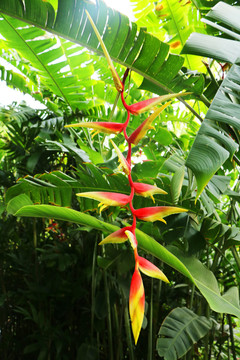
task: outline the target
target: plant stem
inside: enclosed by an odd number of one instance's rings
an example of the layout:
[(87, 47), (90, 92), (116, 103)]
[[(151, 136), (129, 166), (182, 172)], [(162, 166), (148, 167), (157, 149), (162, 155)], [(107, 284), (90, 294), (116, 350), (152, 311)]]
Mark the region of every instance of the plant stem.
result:
[(191, 295), (189, 307), (191, 310), (193, 307), (193, 303), (195, 288), (195, 284), (193, 284), (192, 287)]
[(120, 316), (120, 325), (119, 322), (117, 307), (116, 303), (115, 302), (113, 310), (114, 314), (114, 318), (116, 330), (116, 337), (117, 341), (115, 355), (115, 360), (122, 360), (123, 358), (123, 352), (121, 338), (121, 331), (122, 325), (121, 327), (122, 319), (122, 313)]
[[(215, 249), (215, 253), (212, 265), (210, 269), (214, 274), (215, 272), (215, 271), (218, 265), (219, 259), (222, 255), (223, 253), (221, 251), (217, 251), (217, 249)], [(224, 241), (222, 237), (219, 241), (218, 246), (219, 250), (221, 247), (224, 242)]]
[(153, 358), (153, 279), (151, 279), (151, 285), (150, 302), (149, 319), (149, 320), (148, 327), (149, 325), (148, 334), (148, 360), (152, 360)]
[[(204, 360), (208, 360), (209, 355), (208, 351), (209, 353), (209, 332), (208, 332), (204, 339), (205, 347)], [(209, 320), (210, 314), (210, 308), (208, 302), (206, 305), (206, 316)]]
[(109, 291), (107, 279), (107, 275), (105, 270), (103, 271), (104, 285), (105, 296), (107, 303), (107, 320), (108, 336), (109, 354), (109, 358), (110, 360), (114, 360), (113, 353), (113, 349), (112, 332), (111, 315), (111, 311), (109, 295)]
[(232, 245), (231, 250), (234, 257), (239, 270), (240, 270), (240, 258), (236, 249), (234, 245), (233, 247)]
[(123, 304), (124, 310), (124, 320), (125, 322), (126, 338), (129, 351), (129, 360), (134, 360), (134, 350), (132, 342), (131, 332), (130, 325), (128, 309), (126, 302), (125, 296), (123, 292), (122, 293)]
[(94, 247), (93, 255), (92, 270), (92, 278), (91, 295), (91, 340), (92, 344), (94, 343), (93, 339), (94, 327), (94, 320), (95, 302), (95, 290), (96, 286), (95, 269), (96, 262), (97, 246), (97, 242), (95, 242)]
[(227, 318), (229, 326), (230, 334), (231, 344), (231, 348), (232, 352), (233, 360), (237, 360), (235, 348), (234, 344), (234, 340), (233, 329), (231, 315), (229, 314), (227, 314)]
[(36, 251), (37, 245), (37, 233), (36, 224), (36, 220), (34, 217), (33, 222), (33, 242), (34, 248)]
[(219, 89), (219, 85), (216, 80), (213, 74), (209, 65), (209, 64), (204, 61), (201, 62), (205, 65), (205, 66), (210, 76), (213, 83), (217, 90)]
[[(222, 342), (220, 342), (219, 347), (218, 356), (217, 354), (216, 360), (219, 360), (221, 355), (222, 346)], [(224, 318), (225, 314), (223, 314), (222, 321), (222, 325), (221, 330), (222, 336), (223, 338), (224, 326)]]

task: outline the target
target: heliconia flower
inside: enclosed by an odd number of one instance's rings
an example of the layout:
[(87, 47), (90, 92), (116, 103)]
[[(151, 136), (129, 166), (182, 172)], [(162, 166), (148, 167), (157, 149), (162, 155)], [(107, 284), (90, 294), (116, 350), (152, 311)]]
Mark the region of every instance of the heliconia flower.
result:
[(80, 123), (65, 125), (65, 127), (84, 127), (93, 129), (97, 131), (98, 132), (96, 133), (101, 132), (109, 134), (117, 134), (121, 132), (123, 130), (124, 124), (120, 123), (110, 122), (80, 122)]
[(166, 282), (169, 283), (168, 279), (160, 269), (152, 263), (146, 259), (142, 257), (138, 256), (138, 264), (139, 268), (144, 274), (154, 278), (156, 278)]
[(143, 321), (144, 315), (145, 300), (145, 296), (143, 284), (141, 276), (139, 271), (137, 267), (136, 266), (134, 273), (132, 277), (130, 288), (129, 303), (129, 311), (131, 320), (132, 330), (135, 342), (135, 344), (137, 343), (138, 339), (141, 329)]
[(167, 192), (156, 186), (143, 183), (141, 183), (133, 182), (133, 185), (135, 193), (144, 197), (148, 197), (149, 195), (152, 199), (154, 203), (155, 201), (155, 199), (153, 197), (154, 194), (167, 194)]
[(147, 131), (154, 128), (155, 127), (151, 126), (152, 123), (155, 119), (171, 102), (170, 101), (168, 102), (159, 108), (158, 108), (139, 126), (138, 127), (130, 136), (128, 140), (129, 143), (134, 143), (132, 144), (137, 145), (142, 138), (146, 135)]
[(128, 240), (128, 237), (126, 233), (124, 233), (128, 230), (131, 230), (131, 227), (124, 227), (112, 233), (102, 240), (99, 244), (100, 245), (106, 244), (109, 243), (122, 243)]
[(158, 206), (156, 207), (151, 207), (141, 208), (134, 211), (134, 215), (139, 219), (145, 221), (153, 222), (158, 220), (163, 222), (166, 223), (166, 222), (163, 218), (170, 215), (189, 211), (186, 209), (176, 207), (166, 206)]
[(112, 140), (110, 140), (118, 156), (120, 164), (120, 168), (122, 168), (125, 174), (128, 175), (130, 174), (131, 169), (129, 164), (125, 158), (122, 153), (117, 146)]
[(98, 39), (99, 41), (105, 56), (112, 74), (113, 80), (116, 88), (118, 92), (122, 92), (123, 90), (123, 85), (113, 64), (109, 54), (105, 45), (97, 28), (95, 25), (93, 20), (87, 10), (85, 10), (88, 18)]
[(124, 99), (123, 95), (122, 94), (122, 98), (125, 108), (132, 114), (140, 114), (149, 110), (155, 106), (168, 100), (177, 97), (181, 97), (190, 94), (189, 92), (179, 92), (181, 93), (176, 93), (164, 95), (150, 99), (144, 100), (140, 102), (131, 105), (127, 105)]
[(130, 230), (126, 230), (125, 233), (130, 242), (131, 245), (134, 251), (137, 247), (137, 240), (135, 234), (133, 234)]
[(84, 197), (95, 200), (100, 201), (99, 208), (100, 206), (100, 212), (102, 211), (109, 206), (123, 206), (129, 203), (130, 197), (131, 196), (119, 193), (105, 192), (83, 192), (85, 193), (80, 193), (76, 194), (77, 196)]

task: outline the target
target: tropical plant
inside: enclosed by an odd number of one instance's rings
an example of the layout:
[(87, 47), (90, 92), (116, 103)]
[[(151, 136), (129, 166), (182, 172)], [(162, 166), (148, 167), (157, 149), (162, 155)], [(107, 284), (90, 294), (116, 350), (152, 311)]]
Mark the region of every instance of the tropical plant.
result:
[[(238, 49), (238, 8), (219, 2), (207, 16), (216, 21), (216, 31), (200, 26), (195, 15), (198, 10), (205, 14), (208, 4), (186, 4), (188, 12), (182, 16), (177, 3), (169, 1), (162, 4), (168, 10), (178, 7), (161, 25), (160, 39), (154, 35), (161, 5), (148, 2), (147, 25), (151, 35), (102, 2), (68, 1), (2, 1), (0, 5), (1, 17), (0, 28), (3, 59), (12, 64), (14, 70), (1, 69), (1, 76), (8, 84), (31, 94), (46, 106), (45, 111), (33, 111), (26, 107), (1, 109), (2, 137), (1, 143), (2, 215), (1, 227), (8, 238), (2, 243), (1, 280), (1, 325), (4, 341), (1, 345), (4, 359), (19, 358), (95, 359), (152, 358), (161, 356), (167, 359), (184, 356), (189, 359), (214, 357), (219, 360), (229, 353), (235, 360), (239, 350), (237, 343), (238, 323), (231, 315), (240, 316), (238, 288), (240, 261), (237, 251), (239, 243), (238, 178), (238, 66), (236, 56)], [(130, 299), (130, 312), (136, 347), (132, 344), (127, 307), (127, 297), (134, 299), (134, 286), (138, 283), (142, 300), (144, 295), (139, 269), (148, 273), (152, 269), (158, 277), (171, 280), (169, 285), (145, 279), (146, 307), (133, 307)], [(190, 52), (234, 63), (223, 80), (214, 73), (213, 63), (208, 66), (208, 74), (190, 71), (183, 64), (192, 69), (200, 62), (188, 57)], [(147, 119), (141, 114), (129, 117), (157, 99), (149, 101), (152, 91), (165, 100), (184, 90), (192, 93), (179, 100), (189, 109), (183, 111), (174, 104), (154, 111)], [(183, 50), (187, 57), (176, 54), (171, 44), (181, 38), (181, 48), (187, 35), (187, 21), (192, 15), (195, 19), (194, 28), (211, 34), (192, 35)], [(147, 222), (146, 209), (153, 212), (171, 209), (167, 224)], [(160, 187), (166, 194), (162, 197), (155, 195), (157, 206), (153, 208), (151, 200), (142, 196), (130, 197), (134, 194), (144, 195), (159, 192)], [(96, 199), (113, 208), (96, 214)], [(106, 60), (97, 56), (104, 54), (100, 46), (105, 44), (116, 87)], [(122, 242), (129, 239), (134, 251), (134, 260), (127, 243), (105, 245), (107, 241)], [(116, 171), (118, 156), (127, 176)], [(142, 2), (136, 9), (139, 15), (144, 12), (146, 3)], [(90, 331), (85, 334), (81, 325), (91, 322)], [(236, 40), (223, 39), (222, 31)], [(161, 323), (156, 353), (156, 334)], [(167, 34), (171, 47), (162, 41)], [(148, 161), (135, 164), (139, 157)], [(21, 297), (15, 290), (19, 282)], [(92, 138), (89, 127), (97, 132)], [(85, 9), (94, 21), (89, 22)], [(132, 283), (128, 274), (134, 271)], [(98, 249), (96, 240), (104, 244)], [(165, 275), (159, 271), (157, 267), (164, 268)], [(102, 36), (96, 35), (95, 25)], [(152, 123), (158, 131), (150, 128)], [(133, 224), (128, 223), (133, 215)]]

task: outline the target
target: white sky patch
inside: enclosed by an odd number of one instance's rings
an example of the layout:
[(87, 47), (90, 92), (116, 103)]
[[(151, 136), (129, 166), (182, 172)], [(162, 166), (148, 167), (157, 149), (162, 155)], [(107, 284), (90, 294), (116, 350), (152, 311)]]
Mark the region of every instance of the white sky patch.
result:
[[(0, 81), (0, 106), (6, 106), (11, 104), (14, 102), (20, 103), (20, 102), (24, 101), (28, 104), (27, 105), (33, 108), (40, 109), (45, 109), (46, 107), (41, 103), (28, 94), (24, 94), (20, 91), (16, 89), (11, 88), (7, 86), (5, 81)], [(5, 60), (1, 58), (0, 59), (0, 65), (4, 66), (6, 70), (12, 70), (17, 73), (21, 74), (21, 73), (18, 69), (14, 67)]]
[(123, 14), (127, 15), (131, 21), (134, 21), (134, 15), (132, 9), (132, 7), (129, 0), (104, 0), (104, 1), (108, 6), (113, 8), (117, 10)]

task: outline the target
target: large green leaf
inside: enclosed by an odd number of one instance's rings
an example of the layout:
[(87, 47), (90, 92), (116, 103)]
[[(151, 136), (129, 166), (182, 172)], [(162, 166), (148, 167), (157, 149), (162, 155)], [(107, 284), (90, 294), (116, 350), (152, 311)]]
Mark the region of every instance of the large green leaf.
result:
[[(33, 34), (38, 31), (35, 27), (39, 27), (57, 35), (64, 37), (73, 42), (82, 45), (99, 54), (103, 54), (96, 36), (86, 16), (85, 10), (88, 10), (103, 38), (105, 44), (112, 59), (121, 64), (130, 68), (141, 75), (152, 83), (170, 92), (175, 89), (176, 83), (181, 84), (182, 89), (186, 88), (194, 91), (196, 81), (189, 83), (187, 75), (182, 75), (178, 74), (184, 62), (184, 58), (178, 55), (168, 54), (169, 50), (169, 46), (147, 32), (143, 28), (138, 31), (136, 23), (130, 23), (128, 17), (106, 6), (104, 2), (98, 0), (97, 5), (82, 0), (78, 1), (72, 0), (59, 0), (56, 15), (50, 3), (39, 0), (29, 1), (17, 0), (2, 0), (0, 4), (0, 10), (5, 20), (0, 22), (0, 33), (4, 32), (4, 37), (8, 40), (9, 35), (11, 37), (9, 46), (17, 47), (20, 52), (20, 43), (22, 43), (25, 49), (24, 37), (20, 38), (16, 32), (16, 27), (12, 30), (11, 25), (20, 20), (14, 20), (11, 18), (17, 18), (36, 26), (25, 29), (30, 41), (28, 52), (30, 59), (35, 60), (36, 54), (39, 56), (42, 64), (41, 70), (45, 73), (49, 72), (45, 64), (49, 65), (48, 52), (34, 52), (33, 56), (31, 47), (35, 44)], [(76, 97), (77, 92), (68, 84), (72, 76), (71, 85), (75, 81), (74, 75), (66, 75), (66, 78), (60, 76), (56, 78), (57, 83), (52, 83), (54, 77), (49, 79), (51, 85), (55, 87), (57, 94), (61, 94), (67, 102), (75, 105)], [(59, 59), (59, 49), (54, 49), (50, 51), (52, 61)], [(51, 68), (55, 73), (60, 70), (61, 66), (59, 63), (53, 63)], [(8, 36), (8, 29), (10, 33)]]
[[(173, 247), (170, 248), (171, 252), (156, 241), (151, 237), (139, 230), (136, 233), (138, 239), (139, 245), (142, 249), (152, 254), (177, 270), (194, 282), (208, 302), (211, 308), (216, 312), (227, 313), (240, 317), (240, 309), (237, 301), (231, 302), (228, 296), (221, 296), (216, 279), (213, 273), (206, 268), (204, 266), (200, 261), (195, 258), (184, 256), (177, 248)], [(16, 211), (15, 215), (18, 216), (53, 218), (59, 220), (69, 221), (74, 223), (83, 224), (108, 233), (118, 230), (118, 227), (99, 220), (93, 216), (70, 209), (56, 206), (46, 205), (29, 205), (23, 206), (23, 200), (26, 201), (26, 197), (23, 198), (20, 203), (17, 197), (12, 199), (9, 206)]]
[[(204, 188), (211, 178), (230, 156), (231, 159), (238, 148), (238, 144), (232, 139), (236, 137), (238, 143), (238, 136), (234, 136), (240, 131), (239, 120), (239, 115), (240, 111), (239, 96), (240, 66), (236, 63), (231, 68), (221, 85), (209, 109), (197, 135), (186, 162), (186, 165), (192, 170), (196, 177), (198, 187), (197, 196), (201, 194)], [(220, 38), (199, 34), (193, 34), (184, 47), (183, 52), (192, 53), (212, 57), (216, 59), (232, 62), (237, 62), (240, 52), (240, 41), (227, 39), (222, 37)], [(222, 32), (226, 30), (227, 36), (235, 34), (238, 38), (239, 24), (235, 19), (240, 17), (240, 12), (239, 8), (233, 7), (224, 3), (220, 2), (209, 12), (208, 16), (231, 27), (235, 32), (231, 30), (230, 34), (227, 28), (221, 28)]]
[(195, 343), (204, 336), (205, 336), (210, 329), (212, 324), (210, 320), (203, 316), (199, 316), (192, 311), (186, 308), (174, 308), (164, 320), (160, 328), (159, 334), (160, 336), (157, 341), (157, 345), (156, 345), (159, 356), (163, 356), (165, 360), (175, 360), (185, 355), (192, 346)]

